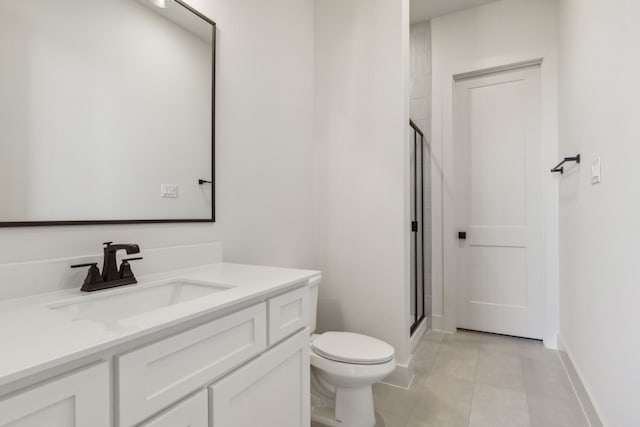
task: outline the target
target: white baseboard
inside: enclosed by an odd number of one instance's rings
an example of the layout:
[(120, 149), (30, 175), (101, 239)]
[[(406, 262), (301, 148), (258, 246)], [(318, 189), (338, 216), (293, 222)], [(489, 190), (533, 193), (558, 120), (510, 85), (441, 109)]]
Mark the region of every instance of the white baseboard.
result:
[(594, 405), (589, 392), (583, 381), (579, 370), (575, 365), (573, 356), (560, 334), (557, 335), (558, 352), (559, 352), (561, 361), (574, 389), (585, 416), (590, 426), (591, 427), (603, 427), (603, 424)]
[(445, 320), (443, 316), (434, 314), (433, 316), (432, 314), (432, 329), (440, 331), (444, 330)]
[(547, 336), (543, 337), (543, 344), (546, 348), (555, 350), (559, 350), (558, 341), (558, 335), (560, 335), (556, 333), (554, 334), (550, 334)]
[(410, 339), (411, 354), (406, 364), (397, 364), (395, 370), (381, 382), (390, 385), (406, 389), (409, 389), (415, 375), (413, 368), (412, 369), (413, 354), (427, 331), (427, 322), (425, 318), (413, 334)]
[(457, 329), (455, 323), (452, 322), (450, 318), (445, 315), (432, 315), (432, 329), (437, 331), (449, 333), (455, 333)]
[(396, 367), (392, 373), (382, 381), (379, 381), (382, 383), (406, 389), (410, 387), (414, 377), (414, 372), (411, 366), (411, 362), (413, 358), (412, 354), (406, 364), (397, 364)]
[(413, 354), (424, 336), (427, 330), (427, 319), (425, 318), (414, 332), (410, 339), (410, 352)]

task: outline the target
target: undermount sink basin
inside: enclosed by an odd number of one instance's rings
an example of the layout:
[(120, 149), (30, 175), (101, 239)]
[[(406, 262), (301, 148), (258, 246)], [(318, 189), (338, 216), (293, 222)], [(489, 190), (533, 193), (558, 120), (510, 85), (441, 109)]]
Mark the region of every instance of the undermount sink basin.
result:
[(184, 280), (176, 280), (171, 282), (135, 288), (119, 293), (100, 296), (82, 297), (87, 299), (68, 302), (51, 306), (49, 308), (56, 311), (67, 313), (73, 316), (74, 320), (87, 319), (106, 322), (118, 320), (146, 313), (227, 290), (232, 287), (213, 283)]

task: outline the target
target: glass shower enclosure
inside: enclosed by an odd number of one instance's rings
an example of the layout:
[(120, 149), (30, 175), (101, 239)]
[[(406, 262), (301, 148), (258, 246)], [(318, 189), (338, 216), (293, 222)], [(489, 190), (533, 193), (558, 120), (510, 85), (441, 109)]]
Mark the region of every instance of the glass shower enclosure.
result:
[(425, 266), (425, 214), (424, 210), (425, 200), (425, 163), (428, 156), (425, 152), (426, 143), (423, 131), (410, 119), (411, 130), (410, 134), (411, 176), (411, 204), (410, 208), (411, 214), (411, 257), (409, 328), (411, 336), (426, 318), (425, 302), (425, 277), (427, 273)]

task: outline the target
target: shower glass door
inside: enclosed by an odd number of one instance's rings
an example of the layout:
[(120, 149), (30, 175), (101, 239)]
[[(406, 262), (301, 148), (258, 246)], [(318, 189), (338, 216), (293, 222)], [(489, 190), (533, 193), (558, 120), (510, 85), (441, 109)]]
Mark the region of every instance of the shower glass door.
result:
[(411, 175), (411, 204), (410, 208), (411, 214), (411, 271), (409, 323), (410, 333), (413, 334), (425, 317), (425, 271), (424, 252), (425, 230), (424, 199), (425, 195), (424, 186), (425, 173), (424, 169), (425, 157), (424, 149), (425, 145), (424, 135), (422, 131), (414, 122), (410, 120), (411, 131), (410, 135)]

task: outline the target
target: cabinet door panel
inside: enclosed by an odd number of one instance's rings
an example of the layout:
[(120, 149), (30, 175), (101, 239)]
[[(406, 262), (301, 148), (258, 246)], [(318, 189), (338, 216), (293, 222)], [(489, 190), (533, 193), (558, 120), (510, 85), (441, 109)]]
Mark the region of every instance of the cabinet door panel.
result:
[(111, 426), (110, 415), (109, 371), (107, 363), (101, 363), (91, 367), (50, 381), (4, 399), (0, 401), (0, 427), (107, 427)]
[(140, 425), (140, 427), (207, 427), (208, 423), (208, 409), (207, 390), (202, 391), (180, 403), (174, 407), (166, 411), (147, 422)]
[(210, 387), (210, 397), (212, 412), (211, 427), (250, 427), (263, 426), (298, 427), (310, 425), (309, 344), (308, 332), (306, 328), (300, 332)]

